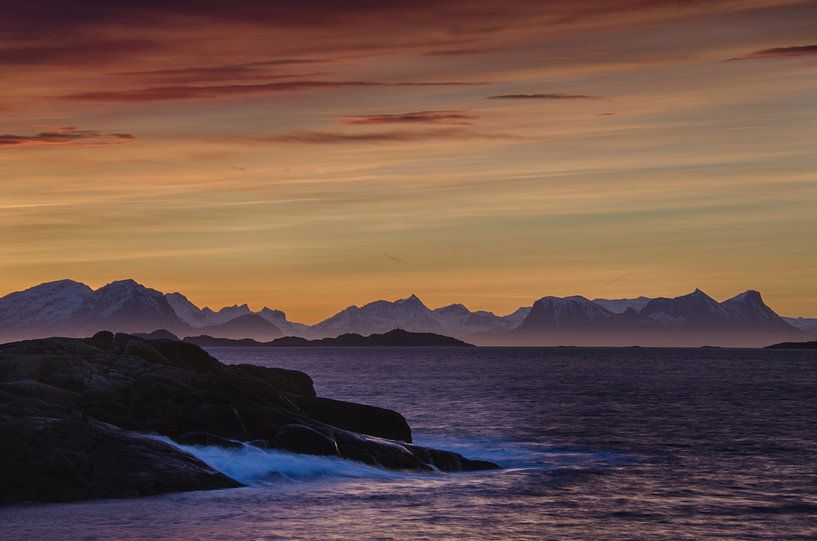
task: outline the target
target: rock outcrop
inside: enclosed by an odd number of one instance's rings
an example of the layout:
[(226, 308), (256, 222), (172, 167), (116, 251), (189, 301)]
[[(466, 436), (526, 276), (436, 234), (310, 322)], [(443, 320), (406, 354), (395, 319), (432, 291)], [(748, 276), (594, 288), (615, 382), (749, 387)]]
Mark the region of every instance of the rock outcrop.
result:
[(196, 345), (169, 339), (149, 340), (129, 335), (101, 332), (88, 339), (50, 338), (0, 345), (0, 479), (0, 503), (29, 500), (62, 501), (101, 497), (135, 496), (185, 490), (234, 487), (239, 484), (181, 450), (148, 435), (162, 435), (184, 444), (236, 446), (243, 442), (290, 451), (350, 459), (395, 469), (458, 471), (497, 468), (495, 464), (469, 460), (457, 454), (411, 445), (411, 430), (403, 417), (392, 410), (316, 397), (310, 376), (296, 371), (248, 365), (224, 365)]

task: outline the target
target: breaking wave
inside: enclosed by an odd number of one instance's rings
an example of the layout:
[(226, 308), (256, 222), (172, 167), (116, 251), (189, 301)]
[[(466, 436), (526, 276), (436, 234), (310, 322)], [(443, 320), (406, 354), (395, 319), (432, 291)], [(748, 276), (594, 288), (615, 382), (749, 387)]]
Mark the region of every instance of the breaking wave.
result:
[[(227, 448), (215, 446), (184, 445), (162, 436), (151, 436), (157, 439), (174, 446), (196, 457), (214, 469), (248, 486), (262, 486), (273, 482), (290, 481), (306, 481), (327, 478), (402, 479), (419, 476), (436, 476), (445, 475), (438, 472), (398, 472), (345, 459), (292, 453), (279, 450), (261, 448), (246, 444), (238, 448)], [(462, 453), (465, 457), (494, 461), (507, 470), (532, 469), (542, 470), (583, 469), (594, 469), (620, 465), (631, 462), (630, 458), (614, 453), (570, 447), (485, 439), (429, 439), (420, 437), (416, 444)]]
[(326, 457), (291, 453), (284, 451), (261, 448), (246, 444), (239, 448), (228, 448), (213, 446), (183, 445), (163, 436), (154, 436), (154, 438), (180, 449), (196, 457), (214, 469), (248, 486), (259, 486), (276, 481), (302, 481), (328, 477), (347, 478), (373, 478), (394, 479), (408, 475), (357, 462), (333, 457)]

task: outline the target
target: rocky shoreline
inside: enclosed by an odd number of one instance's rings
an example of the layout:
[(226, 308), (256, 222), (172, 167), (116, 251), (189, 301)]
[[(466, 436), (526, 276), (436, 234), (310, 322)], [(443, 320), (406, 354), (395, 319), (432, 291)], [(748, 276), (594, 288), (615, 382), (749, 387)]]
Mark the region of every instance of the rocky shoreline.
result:
[(194, 344), (165, 339), (149, 340), (130, 335), (101, 332), (87, 339), (49, 338), (0, 345), (0, 479), (0, 504), (34, 501), (68, 501), (94, 498), (133, 497), (181, 491), (239, 487), (240, 483), (215, 470), (183, 450), (146, 435), (161, 435), (187, 445), (255, 446), (359, 461), (388, 469), (457, 472), (499, 468), (496, 464), (468, 459), (456, 453), (412, 445), (411, 427), (399, 413), (387, 409), (317, 397), (310, 377), (301, 372), (250, 365), (225, 365)]

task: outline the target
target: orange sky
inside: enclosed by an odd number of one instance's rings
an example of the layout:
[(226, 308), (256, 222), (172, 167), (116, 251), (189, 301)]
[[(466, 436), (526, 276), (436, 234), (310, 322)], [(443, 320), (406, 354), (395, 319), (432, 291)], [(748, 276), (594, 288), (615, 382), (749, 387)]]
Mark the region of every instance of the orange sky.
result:
[(0, 29), (0, 294), (67, 276), (95, 286), (127, 276), (164, 291), (182, 290), (195, 302), (215, 306), (245, 302), (284, 309), (292, 319), (314, 322), (348, 305), (416, 293), (432, 306), (456, 302), (504, 313), (544, 295), (628, 296), (682, 294), (698, 286), (719, 299), (749, 288), (760, 289), (771, 306), (785, 315), (817, 315), (817, 3), (803, 1), (530, 1), (234, 2), (171, 0), (149, 10), (134, 2), (40, 0), (3, 7)]

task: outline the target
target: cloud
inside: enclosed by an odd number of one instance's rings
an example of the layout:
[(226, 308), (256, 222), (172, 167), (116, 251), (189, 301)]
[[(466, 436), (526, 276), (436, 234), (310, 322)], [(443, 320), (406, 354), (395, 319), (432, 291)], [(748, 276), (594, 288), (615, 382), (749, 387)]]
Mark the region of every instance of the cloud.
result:
[[(491, 48), (491, 41), (498, 37), (532, 35), (571, 29), (629, 25), (655, 17), (676, 19), (681, 15), (735, 10), (735, 0), (710, 0), (706, 3), (683, 0), (578, 0), (571, 2), (532, 2), (528, 0), (471, 0), (465, 3), (460, 0), (312, 0), (300, 2), (279, 2), (244, 0), (238, 4), (208, 0), (165, 0), (157, 3), (140, 0), (80, 0), (66, 9), (64, 0), (4, 1), (0, 27), (0, 61), (69, 66), (103, 63), (117, 60), (126, 53), (127, 64), (136, 65), (204, 57), (221, 64), (227, 58), (249, 58), (253, 55), (285, 54), (296, 56), (316, 53), (330, 58), (369, 51), (379, 55), (407, 53), (453, 55), (479, 53)], [(111, 36), (128, 36), (145, 41), (117, 48), (105, 47)], [(751, 6), (773, 2), (770, 0), (756, 0)]]
[(326, 72), (294, 73), (273, 73), (270, 68), (277, 68), (324, 63), (328, 61), (316, 59), (296, 59), (281, 59), (237, 64), (210, 66), (200, 66), (119, 72), (115, 75), (139, 78), (152, 79), (159, 79), (181, 83), (189, 83), (224, 80), (281, 79), (288, 79), (310, 77), (326, 75)]
[(190, 86), (168, 86), (126, 90), (115, 90), (84, 92), (63, 95), (58, 97), (70, 100), (113, 102), (144, 102), (201, 99), (217, 99), (238, 96), (261, 95), (322, 89), (338, 89), (362, 87), (446, 86), (488, 84), (480, 82), (405, 82), (391, 83), (367, 81), (313, 81), (306, 80), (253, 84), (214, 85)]
[(64, 127), (55, 131), (43, 132), (31, 135), (0, 134), (0, 147), (11, 147), (45, 145), (97, 145), (120, 144), (131, 142), (136, 138), (132, 135), (124, 133), (104, 133), (94, 130), (78, 130), (72, 127)]
[(350, 115), (341, 117), (341, 122), (348, 124), (440, 124), (471, 125), (478, 117), (459, 110), (438, 110), (434, 111), (421, 111), (396, 114), (362, 115)]
[(730, 60), (744, 60), (766, 58), (782, 58), (791, 57), (810, 56), (817, 55), (817, 45), (806, 45), (802, 46), (797, 46), (781, 47), (758, 50), (741, 56), (729, 59)]
[(75, 43), (67, 42), (57, 45), (33, 43), (20, 45), (5, 44), (0, 40), (0, 65), (21, 66), (43, 65), (47, 66), (58, 65), (96, 66), (102, 63), (132, 57), (138, 54), (153, 52), (162, 48), (161, 44), (145, 39), (100, 39), (95, 40), (79, 41)]
[(422, 53), (426, 56), (455, 56), (472, 55), (490, 53), (499, 51), (503, 49), (492, 47), (487, 47), (483, 48), (476, 47), (472, 48), (437, 49)]
[(519, 139), (519, 137), (505, 134), (475, 132), (459, 128), (444, 128), (442, 129), (416, 130), (397, 130), (361, 133), (338, 132), (328, 131), (295, 131), (263, 136), (253, 136), (242, 138), (244, 140), (261, 142), (282, 143), (309, 144), (377, 143), (400, 142), (420, 142), (438, 139)]
[(586, 100), (584, 99), (592, 100), (605, 99), (607, 98), (597, 96), (574, 94), (552, 93), (535, 93), (533, 94), (511, 94), (488, 96), (487, 99), (508, 100)]

